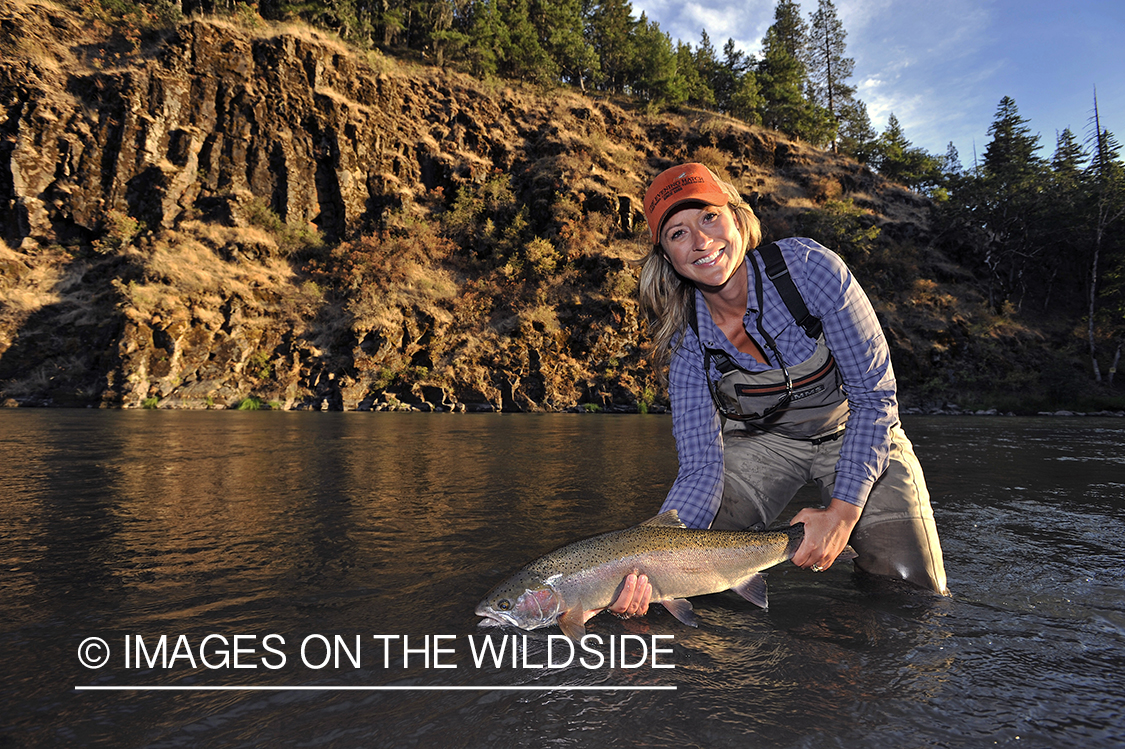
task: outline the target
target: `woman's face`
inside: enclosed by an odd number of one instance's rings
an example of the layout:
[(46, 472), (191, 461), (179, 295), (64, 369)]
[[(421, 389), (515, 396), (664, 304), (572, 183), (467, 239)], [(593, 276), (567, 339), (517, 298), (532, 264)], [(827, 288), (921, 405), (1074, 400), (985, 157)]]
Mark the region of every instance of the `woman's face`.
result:
[(661, 231), (661, 244), (669, 260), (680, 275), (705, 290), (723, 286), (745, 260), (745, 244), (732, 211), (728, 206), (683, 207), (670, 216)]

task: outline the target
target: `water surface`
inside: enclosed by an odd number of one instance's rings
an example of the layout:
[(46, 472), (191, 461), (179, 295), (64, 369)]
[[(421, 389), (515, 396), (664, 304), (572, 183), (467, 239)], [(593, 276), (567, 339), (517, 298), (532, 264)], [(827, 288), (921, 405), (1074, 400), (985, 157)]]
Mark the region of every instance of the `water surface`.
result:
[[(576, 538), (628, 525), (655, 513), (677, 470), (668, 416), (36, 411), (0, 412), (0, 642), (6, 664), (0, 686), (0, 746), (194, 747), (199, 746), (764, 746), (1108, 747), (1125, 745), (1125, 595), (1121, 541), (1125, 527), (1125, 424), (1121, 419), (916, 417), (905, 422), (927, 473), (945, 553), (952, 599), (866, 586), (840, 564), (820, 576), (784, 564), (769, 574), (770, 609), (763, 611), (728, 592), (694, 599), (702, 626), (688, 629), (661, 609), (629, 622), (599, 615), (587, 627), (605, 643), (624, 644), (630, 666), (655, 642), (669, 651), (637, 667), (543, 667), (553, 627), (530, 635), (516, 664), (477, 663), (470, 645), (516, 632), (478, 629), (473, 609), (490, 587), (531, 559)], [(140, 637), (153, 657), (160, 634), (191, 649), (169, 663), (125, 663), (125, 639)], [(92, 670), (79, 663), (80, 643), (100, 636), (111, 651), (107, 665)], [(160, 687), (331, 687), (326, 691), (156, 691)], [(360, 656), (314, 667), (337, 637)], [(222, 640), (241, 642), (240, 668), (205, 666), (222, 662)], [(429, 691), (425, 687), (517, 687), (536, 689)], [(132, 691), (78, 691), (88, 686), (143, 688)], [(660, 687), (612, 691), (560, 687)]]

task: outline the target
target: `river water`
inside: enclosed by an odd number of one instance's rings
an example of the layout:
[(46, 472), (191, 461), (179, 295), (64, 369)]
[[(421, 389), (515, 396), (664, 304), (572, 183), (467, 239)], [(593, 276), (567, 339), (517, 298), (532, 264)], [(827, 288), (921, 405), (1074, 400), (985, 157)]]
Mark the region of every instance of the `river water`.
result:
[(527, 745), (625, 747), (1111, 747), (1125, 745), (1125, 420), (1108, 418), (909, 417), (905, 424), (928, 474), (953, 597), (867, 587), (843, 563), (818, 576), (785, 563), (769, 572), (770, 608), (762, 611), (729, 592), (694, 599), (701, 626), (688, 629), (658, 606), (644, 619), (594, 618), (585, 647), (569, 653), (557, 630), (478, 629), (474, 607), (491, 587), (527, 561), (571, 540), (632, 524), (655, 513), (677, 469), (668, 416), (420, 414), (11, 410), (0, 412), (0, 746), (196, 747), (511, 747)]

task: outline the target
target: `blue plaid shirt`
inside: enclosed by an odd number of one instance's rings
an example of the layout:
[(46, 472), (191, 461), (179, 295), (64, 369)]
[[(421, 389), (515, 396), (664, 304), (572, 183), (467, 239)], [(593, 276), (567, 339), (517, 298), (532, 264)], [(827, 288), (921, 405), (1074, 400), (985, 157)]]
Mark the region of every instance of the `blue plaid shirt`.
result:
[[(874, 483), (887, 467), (891, 429), (899, 423), (895, 380), (885, 337), (868, 298), (839, 256), (811, 239), (789, 238), (778, 242), (792, 278), (810, 312), (822, 321), (825, 338), (842, 374), (850, 411), (836, 469), (833, 497), (862, 507)], [(699, 338), (709, 347), (724, 349), (743, 369), (758, 371), (775, 368), (735, 349), (712, 319), (701, 293), (697, 291), (698, 338), (692, 330), (685, 330), (669, 366), (669, 385), (680, 472), (660, 511), (676, 508), (685, 525), (695, 528), (709, 528), (720, 505), (724, 486), (722, 425), (706, 384)], [(763, 273), (763, 322), (786, 362), (804, 362), (814, 353), (815, 343), (795, 321), (772, 283)], [(748, 280), (748, 310), (757, 308), (754, 276), (763, 261), (755, 254), (748, 254), (746, 265)], [(757, 314), (744, 317), (745, 329), (764, 351), (769, 352), (754, 323)]]

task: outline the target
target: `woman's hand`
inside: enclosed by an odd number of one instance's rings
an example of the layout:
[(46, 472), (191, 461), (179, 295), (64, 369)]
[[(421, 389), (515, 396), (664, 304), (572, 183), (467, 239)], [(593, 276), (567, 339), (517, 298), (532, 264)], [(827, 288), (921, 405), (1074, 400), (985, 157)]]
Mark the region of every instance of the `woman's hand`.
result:
[[(626, 577), (621, 591), (617, 598), (606, 610), (624, 617), (645, 615), (651, 602), (652, 588), (646, 575), (633, 573)], [(588, 620), (602, 610), (601, 609), (584, 612), (584, 621)]]
[(806, 508), (797, 513), (790, 524), (803, 522), (805, 526), (804, 540), (792, 558), (793, 564), (819, 572), (828, 569), (844, 549), (862, 512), (862, 508), (841, 500), (833, 498), (828, 508)]

